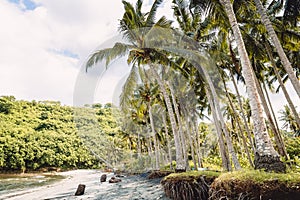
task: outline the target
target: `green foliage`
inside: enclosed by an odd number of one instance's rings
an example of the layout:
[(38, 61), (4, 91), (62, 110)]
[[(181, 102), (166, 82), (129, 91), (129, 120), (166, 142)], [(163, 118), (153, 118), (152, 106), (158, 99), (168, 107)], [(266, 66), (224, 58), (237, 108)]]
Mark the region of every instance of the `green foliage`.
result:
[(239, 170), (241, 171), (236, 171), (232, 172), (224, 173), (220, 176), (219, 175), (218, 181), (233, 180), (233, 179), (245, 181), (249, 180), (258, 183), (262, 183), (266, 181), (271, 181), (275, 180), (279, 182), (277, 184), (284, 183), (290, 186), (295, 184), (299, 184), (300, 182), (300, 177), (298, 173), (285, 173), (287, 174), (273, 173), (256, 170)]
[[(106, 141), (106, 145), (98, 149), (108, 153), (112, 160), (116, 151), (115, 144), (122, 148), (120, 141), (111, 142), (114, 136), (119, 133), (117, 122), (114, 117), (111, 104), (101, 105), (97, 104), (89, 108), (74, 108), (67, 106), (61, 106), (59, 102), (44, 101), (40, 102), (16, 101), (14, 97), (10, 96), (0, 97), (0, 171), (23, 170), (36, 170), (49, 167), (58, 167), (67, 169), (72, 168), (90, 168), (95, 166), (98, 162), (95, 157), (91, 154), (90, 147), (96, 145), (85, 142), (90, 139), (96, 144), (100, 141), (99, 138)], [(88, 148), (85, 144), (91, 145)]]
[(178, 173), (174, 173), (169, 175), (164, 178), (164, 180), (180, 180), (180, 181), (192, 178), (196, 178), (202, 176), (206, 176), (207, 178), (218, 177), (221, 175), (221, 172), (213, 171), (188, 171), (190, 172)]
[(289, 155), (291, 159), (292, 159), (299, 156), (300, 154), (300, 137), (290, 137), (286, 139), (286, 148)]

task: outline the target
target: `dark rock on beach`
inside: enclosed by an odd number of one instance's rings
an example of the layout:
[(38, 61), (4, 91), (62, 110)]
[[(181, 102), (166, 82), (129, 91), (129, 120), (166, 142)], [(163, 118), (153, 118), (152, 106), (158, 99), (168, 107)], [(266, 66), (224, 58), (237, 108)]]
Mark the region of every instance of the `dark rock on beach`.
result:
[(100, 178), (100, 182), (106, 182), (107, 176), (106, 174), (102, 174)]
[(84, 194), (85, 188), (86, 186), (83, 184), (79, 184), (75, 194), (75, 196), (79, 196)]
[(121, 182), (121, 179), (119, 179), (115, 177), (111, 177), (111, 180), (110, 178), (109, 183), (116, 183)]

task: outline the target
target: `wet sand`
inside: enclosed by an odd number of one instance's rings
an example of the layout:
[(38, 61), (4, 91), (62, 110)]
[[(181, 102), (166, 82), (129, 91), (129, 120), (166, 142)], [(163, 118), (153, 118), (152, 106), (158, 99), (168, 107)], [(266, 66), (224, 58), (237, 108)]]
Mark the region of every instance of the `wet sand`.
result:
[[(122, 182), (113, 184), (109, 184), (108, 181), (113, 175), (112, 173), (108, 174), (107, 181), (103, 183), (100, 183), (101, 171), (93, 170), (75, 170), (73, 171), (57, 173), (66, 177), (65, 179), (46, 186), (32, 188), (0, 195), (0, 199), (11, 200), (82, 200), (90, 199), (109, 200), (139, 200), (143, 199), (148, 200), (165, 200), (167, 199), (164, 194), (161, 186), (159, 180), (149, 180), (140, 176), (132, 176), (121, 178)], [(86, 187), (84, 195), (78, 196), (74, 195), (79, 184), (84, 184)]]

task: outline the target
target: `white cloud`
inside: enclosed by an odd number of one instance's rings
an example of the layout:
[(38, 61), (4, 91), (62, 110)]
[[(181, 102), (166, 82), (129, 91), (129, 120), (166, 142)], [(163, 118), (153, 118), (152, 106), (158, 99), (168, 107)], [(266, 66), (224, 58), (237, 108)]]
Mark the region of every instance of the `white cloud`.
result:
[[(26, 1), (21, 1), (18, 3), (12, 3), (7, 0), (0, 1), (0, 22), (2, 26), (0, 33), (0, 95), (15, 95), (18, 99), (37, 100), (58, 100), (65, 104), (72, 104), (73, 92), (78, 73), (81, 66), (91, 52), (102, 43), (117, 34), (118, 20), (122, 17), (123, 11), (123, 4), (118, 0), (37, 0), (31, 0), (37, 5), (31, 9), (26, 11)], [(102, 88), (116, 85), (118, 81), (117, 75), (112, 72), (107, 72), (102, 78), (111, 81), (107, 86), (103, 85), (98, 87), (104, 92), (113, 90), (110, 88)], [(167, 15), (171, 16), (170, 6), (166, 6), (158, 10), (159, 15)], [(144, 1), (145, 10), (150, 9), (150, 1)], [(135, 3), (135, 0), (130, 0), (129, 2)], [(166, 4), (170, 4), (170, 0)], [(107, 96), (112, 95), (108, 93)]]
[(18, 98), (33, 100), (31, 99), (44, 100), (48, 99), (55, 100), (59, 100), (66, 104), (72, 104), (73, 91), (80, 65), (87, 57), (94, 48), (117, 32), (117, 23), (122, 14), (122, 5), (120, 1), (76, 0), (71, 1), (65, 0), (38, 0), (34, 2), (39, 6), (33, 10), (26, 10), (22, 1), (19, 5), (5, 1), (0, 1), (0, 22), (2, 26), (0, 33), (0, 52), (1, 56), (0, 61), (0, 95), (14, 95)]

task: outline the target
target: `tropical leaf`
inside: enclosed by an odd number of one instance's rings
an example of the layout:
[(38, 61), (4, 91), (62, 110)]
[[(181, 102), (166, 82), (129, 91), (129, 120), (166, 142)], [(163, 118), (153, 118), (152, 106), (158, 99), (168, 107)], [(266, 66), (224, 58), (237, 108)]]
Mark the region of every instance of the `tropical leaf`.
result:
[(130, 98), (133, 91), (137, 84), (138, 80), (138, 76), (137, 67), (134, 65), (133, 65), (129, 74), (128, 78), (126, 80), (125, 84), (123, 85), (122, 92), (120, 96), (120, 105), (122, 109), (122, 110), (126, 110), (126, 106), (129, 105)]
[(147, 18), (145, 23), (145, 27), (151, 27), (154, 23), (155, 25), (155, 18), (156, 12), (159, 6), (163, 1), (164, 0), (155, 0), (151, 8), (151, 9), (147, 15)]
[(110, 63), (111, 61), (118, 58), (119, 57), (125, 56), (128, 52), (130, 48), (133, 48), (133, 46), (127, 44), (121, 43), (115, 43), (115, 45), (111, 48), (104, 49), (98, 50), (91, 55), (88, 60), (86, 64), (86, 70), (101, 61), (106, 60), (106, 68)]

